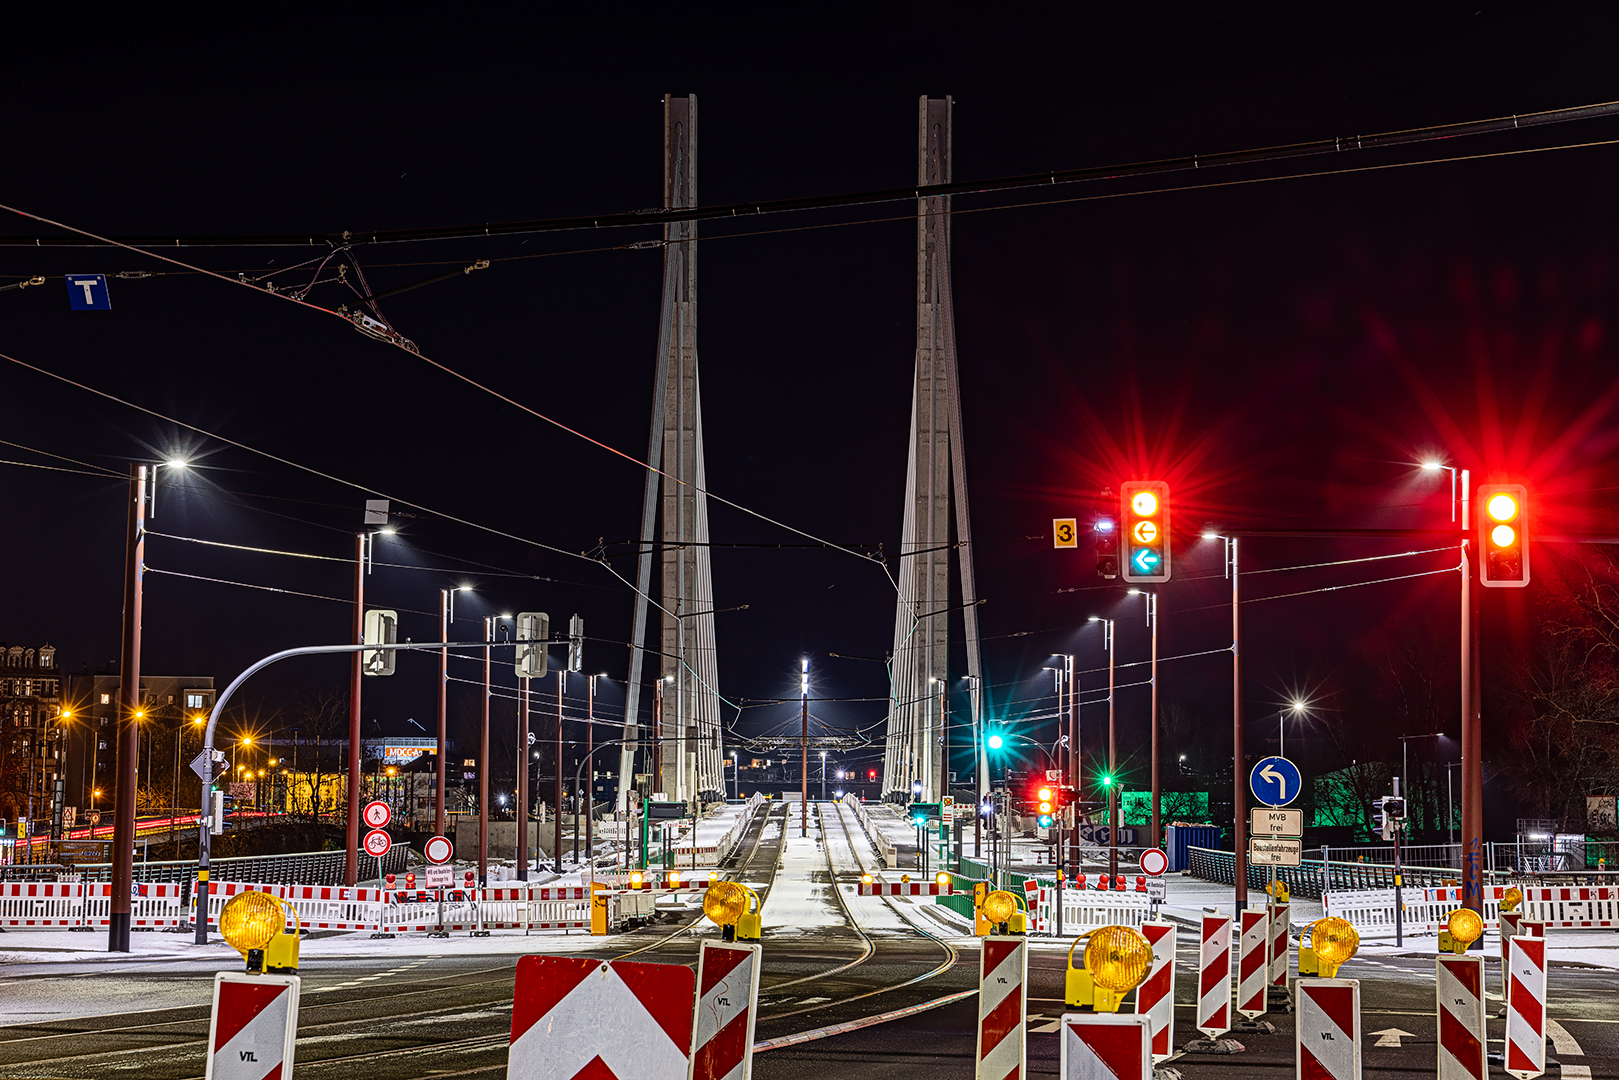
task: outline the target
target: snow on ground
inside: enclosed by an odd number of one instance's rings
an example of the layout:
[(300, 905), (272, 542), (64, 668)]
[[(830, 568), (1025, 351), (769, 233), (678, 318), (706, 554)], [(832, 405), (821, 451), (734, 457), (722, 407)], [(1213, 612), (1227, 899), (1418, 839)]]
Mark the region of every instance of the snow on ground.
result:
[(840, 803), (822, 803), (821, 810), (826, 826), (828, 851), (847, 905), (862, 929), (871, 933), (912, 932), (912, 925), (901, 917), (890, 903), (876, 897), (861, 897), (855, 893), (855, 883), (864, 869), (874, 868), (880, 871), (880, 865), (853, 811)]
[(832, 894), (819, 820), (812, 816), (808, 836), (799, 837), (797, 828), (788, 829), (776, 878), (766, 898), (763, 913), (763, 928), (767, 941), (772, 936), (795, 936), (805, 932), (847, 927), (848, 923)]
[(916, 852), (916, 826), (895, 809), (892, 804), (867, 802), (866, 809), (873, 828), (879, 832), (901, 851), (911, 853)]

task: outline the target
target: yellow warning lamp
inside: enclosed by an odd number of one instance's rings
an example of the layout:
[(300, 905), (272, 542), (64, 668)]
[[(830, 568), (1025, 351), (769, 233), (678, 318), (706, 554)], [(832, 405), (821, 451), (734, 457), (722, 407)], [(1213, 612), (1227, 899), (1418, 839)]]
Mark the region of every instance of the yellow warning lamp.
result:
[[(219, 913), (220, 936), (243, 956), (248, 973), (296, 974), (299, 960), (299, 931), (301, 924), (295, 911), (276, 897), (261, 891), (248, 891), (232, 897)], [(285, 933), (285, 927), (289, 911), (295, 927), (291, 933)]]
[(1509, 912), (1516, 911), (1523, 901), (1523, 892), (1518, 886), (1511, 886), (1505, 890), (1499, 906), (1500, 910)]
[(1440, 935), (1440, 950), (1464, 955), (1472, 943), (1482, 936), (1484, 929), (1484, 922), (1479, 913), (1467, 908), (1461, 908), (1451, 913), (1448, 919), (1446, 929)]
[(1145, 980), (1150, 971), (1153, 958), (1152, 946), (1140, 931), (1131, 927), (1115, 925), (1101, 928), (1090, 934), (1084, 953), (1085, 969), (1090, 973), (1094, 986), (1094, 1006), (1097, 1012), (1117, 1012), (1125, 995)]
[(635, 871), (630, 874), (630, 885), (632, 889), (640, 889), (643, 885), (643, 874), (639, 871)]
[(678, 871), (670, 871), (667, 876), (667, 883), (670, 888), (679, 888), (681, 884), (680, 875)]
[(1004, 890), (993, 890), (982, 900), (981, 909), (984, 917), (1004, 934), (1006, 925), (1017, 911), (1017, 901), (1013, 894)]
[(863, 873), (860, 878), (861, 884), (869, 886), (873, 883), (874, 879), (872, 874), (868, 873)]
[(935, 882), (938, 887), (942, 889), (948, 888), (951, 883), (951, 876), (948, 872), (940, 871), (935, 875)]
[(734, 882), (714, 881), (706, 890), (703, 901), (703, 912), (712, 922), (721, 927), (724, 940), (734, 940), (736, 923), (747, 911), (749, 904), (747, 894)]
[(735, 929), (735, 936), (737, 940), (759, 941), (762, 936), (762, 923), (761, 906), (757, 894), (741, 883), (732, 883), (744, 896), (744, 913), (739, 916)]
[(719, 880), (719, 872), (716, 870), (711, 870), (708, 875), (708, 878), (711, 884)]
[(1358, 932), (1347, 920), (1337, 917), (1327, 917), (1315, 921), (1310, 928), (1311, 948), (1318, 962), (1320, 978), (1334, 978), (1339, 967), (1353, 957), (1358, 950), (1359, 941)]
[(911, 879), (909, 874), (902, 874), (900, 879), (902, 883), (909, 883)]

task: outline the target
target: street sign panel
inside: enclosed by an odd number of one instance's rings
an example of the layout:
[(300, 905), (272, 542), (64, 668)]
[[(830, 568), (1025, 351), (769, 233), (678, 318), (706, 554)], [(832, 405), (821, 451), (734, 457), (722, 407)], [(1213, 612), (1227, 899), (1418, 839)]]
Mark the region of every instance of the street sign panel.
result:
[(1258, 801), (1269, 806), (1286, 806), (1299, 796), (1302, 783), (1302, 777), (1297, 767), (1289, 760), (1281, 757), (1271, 756), (1263, 759), (1255, 765), (1250, 775), (1250, 788)]
[(423, 847), (423, 853), (428, 862), (436, 865), (449, 862), (453, 856), (453, 844), (446, 836), (435, 836), (428, 839)]
[(1162, 903), (1167, 897), (1167, 881), (1162, 877), (1149, 877), (1146, 882), (1146, 893), (1150, 903)]
[(1254, 865), (1293, 866), (1301, 866), (1302, 841), (1298, 839), (1280, 838), (1256, 838), (1250, 839), (1249, 852), (1249, 862)]
[(380, 829), (374, 829), (366, 834), (363, 841), (363, 846), (366, 854), (379, 859), (386, 855), (391, 848), (391, 838), (387, 832)]
[(1303, 811), (1261, 807), (1251, 809), (1250, 835), (1254, 837), (1277, 837), (1302, 838)]
[(1166, 872), (1168, 865), (1167, 853), (1157, 848), (1143, 850), (1139, 861), (1139, 865), (1142, 872), (1150, 877), (1158, 877)]
[(70, 274), (65, 276), (69, 293), (71, 310), (110, 310), (110, 299), (105, 274)]
[(429, 888), (446, 888), (453, 887), (454, 872), (452, 868), (445, 866), (433, 866), (425, 869), (424, 874), (424, 887)]
[(1053, 531), (1054, 549), (1068, 549), (1077, 548), (1077, 518), (1055, 518), (1053, 522)]
[(391, 810), (388, 804), (382, 801), (372, 801), (365, 806), (362, 815), (364, 821), (372, 829), (383, 829), (388, 825), (391, 819)]

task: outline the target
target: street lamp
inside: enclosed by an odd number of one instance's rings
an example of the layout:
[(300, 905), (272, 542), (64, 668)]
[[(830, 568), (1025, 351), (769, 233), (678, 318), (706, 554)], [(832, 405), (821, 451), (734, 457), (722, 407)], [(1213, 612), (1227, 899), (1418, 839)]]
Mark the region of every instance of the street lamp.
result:
[(730, 754), (733, 765), (733, 799), (739, 799), (739, 772), (738, 753), (734, 749)]
[(826, 801), (826, 750), (822, 749), (820, 753), (822, 801)]
[(1287, 709), (1278, 710), (1279, 738), (1278, 757), (1285, 757), (1285, 721), (1287, 713), (1291, 712), (1294, 716), (1301, 715), (1308, 707), (1308, 702), (1294, 698)]

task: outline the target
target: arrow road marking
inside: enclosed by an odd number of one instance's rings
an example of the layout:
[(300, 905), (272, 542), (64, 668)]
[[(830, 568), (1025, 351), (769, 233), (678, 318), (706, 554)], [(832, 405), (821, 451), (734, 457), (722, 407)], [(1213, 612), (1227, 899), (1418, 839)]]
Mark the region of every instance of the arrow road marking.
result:
[(1378, 1037), (1375, 1047), (1386, 1047), (1401, 1048), (1401, 1037), (1416, 1037), (1414, 1033), (1407, 1032), (1397, 1028), (1390, 1028), (1382, 1031), (1369, 1033)]
[(1277, 785), (1279, 800), (1286, 800), (1286, 780), (1284, 775), (1275, 771), (1273, 766), (1268, 764), (1259, 772), (1260, 778)]

